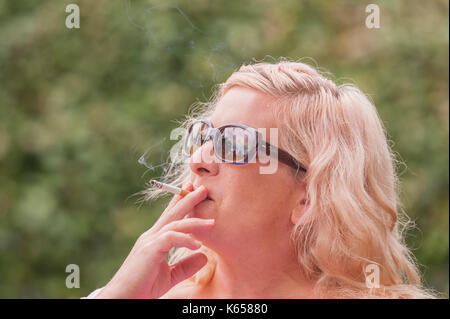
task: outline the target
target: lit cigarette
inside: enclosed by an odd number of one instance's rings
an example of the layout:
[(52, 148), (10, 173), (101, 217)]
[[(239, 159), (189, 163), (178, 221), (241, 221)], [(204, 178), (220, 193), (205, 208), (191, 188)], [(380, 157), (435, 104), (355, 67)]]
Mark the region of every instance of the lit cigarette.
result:
[(183, 197), (190, 193), (190, 191), (185, 190), (181, 188), (177, 187), (167, 184), (154, 180), (150, 180), (150, 184), (154, 187), (158, 188), (162, 190), (176, 194), (177, 194)]

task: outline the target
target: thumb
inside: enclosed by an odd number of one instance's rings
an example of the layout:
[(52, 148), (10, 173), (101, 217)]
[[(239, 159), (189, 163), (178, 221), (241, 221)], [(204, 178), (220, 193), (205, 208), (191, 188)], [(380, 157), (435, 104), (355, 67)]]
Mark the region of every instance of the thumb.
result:
[(205, 266), (208, 260), (206, 256), (202, 253), (198, 252), (183, 258), (175, 264), (171, 266), (171, 283), (173, 286), (184, 280), (188, 279), (190, 277), (200, 270), (204, 266)]

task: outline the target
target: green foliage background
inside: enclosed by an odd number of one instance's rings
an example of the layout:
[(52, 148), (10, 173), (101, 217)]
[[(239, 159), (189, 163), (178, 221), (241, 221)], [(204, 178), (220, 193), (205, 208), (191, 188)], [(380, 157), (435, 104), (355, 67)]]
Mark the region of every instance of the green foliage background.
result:
[[(402, 197), (408, 213), (418, 228), (408, 233), (407, 240), (421, 266), (426, 285), (448, 295), (449, 198), (448, 142), (448, 41), (448, 0), (338, 1), (199, 0), (179, 1), (116, 1), (0, 0), (0, 298), (21, 298), (78, 298), (105, 284), (118, 269), (139, 235), (151, 226), (164, 208), (168, 198), (152, 203), (137, 204), (138, 196), (131, 196), (141, 190), (148, 179), (161, 174), (161, 168), (150, 171), (136, 162), (149, 147), (153, 147), (147, 160), (156, 165), (162, 163), (175, 141), (169, 141), (169, 134), (196, 99), (205, 100), (210, 96), (212, 86), (223, 81), (242, 64), (256, 59), (270, 61), (281, 56), (290, 58), (313, 57), (305, 62), (315, 64), (333, 73), (338, 82), (354, 82), (373, 99), (387, 128), (395, 150), (406, 165), (399, 168), (403, 190)], [(81, 13), (81, 29), (65, 28), (65, 6), (70, 3), (78, 3)], [(67, 264), (78, 264), (81, 271), (81, 289), (67, 289), (65, 284)], [(380, 6), (381, 29), (365, 28), (366, 7), (371, 2)]]

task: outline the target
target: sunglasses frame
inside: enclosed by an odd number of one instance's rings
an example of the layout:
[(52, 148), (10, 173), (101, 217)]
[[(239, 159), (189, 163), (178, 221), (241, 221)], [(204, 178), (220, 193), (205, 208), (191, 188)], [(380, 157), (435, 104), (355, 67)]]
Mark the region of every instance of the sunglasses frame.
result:
[[(202, 144), (203, 145), (211, 139), (213, 144), (213, 150), (216, 157), (223, 162), (236, 165), (245, 165), (250, 163), (257, 156), (259, 149), (267, 155), (278, 160), (278, 161), (287, 165), (297, 170), (299, 169), (306, 172), (307, 168), (287, 152), (263, 140), (260, 132), (256, 128), (240, 123), (231, 123), (215, 128), (213, 126), (210, 120), (206, 119), (198, 119), (189, 125), (183, 147), (183, 153), (187, 156), (192, 156), (186, 150), (188, 139), (194, 125), (200, 122), (206, 124), (208, 127), (207, 135)], [(247, 154), (248, 156), (247, 161), (244, 162), (240, 161), (232, 161), (225, 159), (219, 154), (218, 155), (216, 146), (219, 141), (221, 141), (224, 128), (233, 127), (241, 128), (251, 133), (255, 133), (257, 136), (255, 150)]]

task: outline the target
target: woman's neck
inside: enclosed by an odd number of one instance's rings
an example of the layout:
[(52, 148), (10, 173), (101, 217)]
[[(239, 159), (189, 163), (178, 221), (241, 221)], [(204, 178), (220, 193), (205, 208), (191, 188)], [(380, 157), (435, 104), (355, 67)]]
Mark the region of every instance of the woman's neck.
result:
[[(283, 299), (294, 298), (316, 298), (313, 292), (314, 284), (303, 277), (298, 264), (295, 259), (272, 255), (266, 261), (262, 261), (260, 256), (254, 256), (248, 255), (240, 260), (235, 255), (232, 260), (223, 258), (223, 256), (216, 255), (217, 261), (214, 273), (210, 281), (202, 286), (196, 287), (192, 294), (191, 298), (207, 299), (205, 298), (224, 299), (264, 299), (279, 298)], [(277, 262), (282, 259), (285, 263)]]

